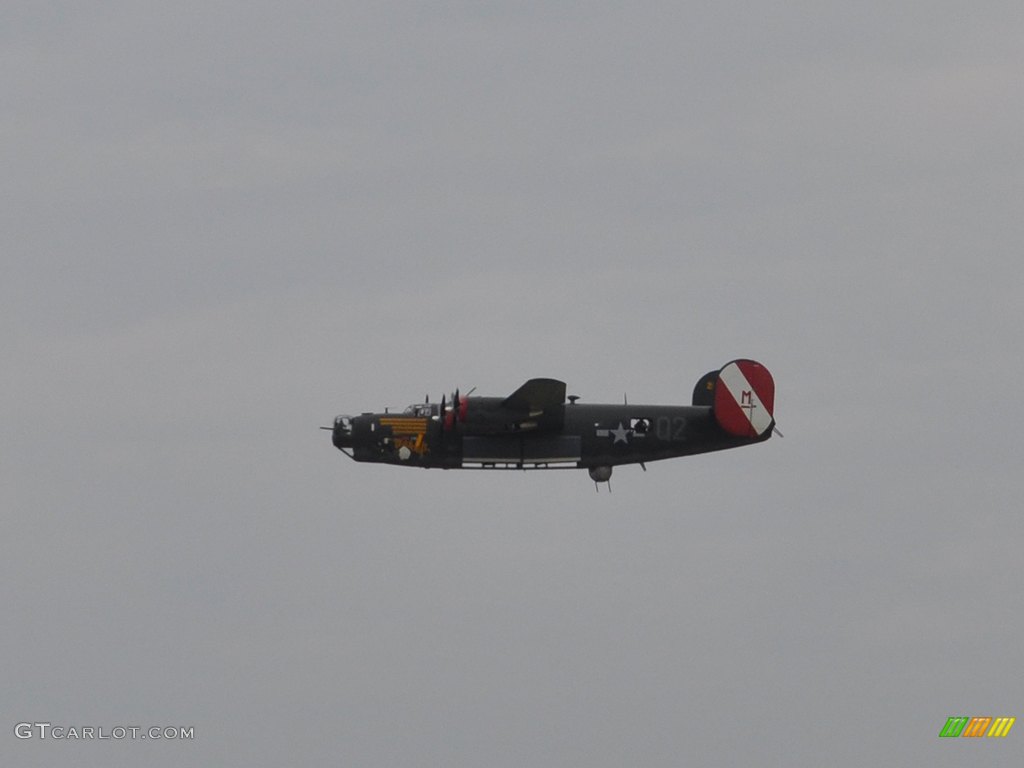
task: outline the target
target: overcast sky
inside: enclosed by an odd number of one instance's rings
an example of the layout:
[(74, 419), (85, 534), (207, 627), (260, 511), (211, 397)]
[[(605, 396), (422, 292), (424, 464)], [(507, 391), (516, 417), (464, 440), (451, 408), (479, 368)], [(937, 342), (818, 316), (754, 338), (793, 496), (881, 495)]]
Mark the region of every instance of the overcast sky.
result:
[[(1021, 425), (1024, 205), (1024, 12), (1019, 2), (568, 3), (552, 2), (7, 2), (0, 12), (0, 345), (4, 356), (0, 555), (0, 763), (6, 766), (709, 766), (1020, 765), (1024, 723), (1003, 740), (938, 739), (948, 716), (1024, 716)], [(506, 396), (529, 377), (558, 377), (587, 402), (686, 403), (700, 375), (739, 356), (757, 358), (775, 374), (781, 439), (730, 452), (617, 469), (608, 495), (581, 472), (426, 472), (351, 463), (318, 428), (340, 413), (397, 407), (456, 388)], [(192, 741), (18, 740), (14, 725), (28, 721), (71, 727), (193, 726)]]

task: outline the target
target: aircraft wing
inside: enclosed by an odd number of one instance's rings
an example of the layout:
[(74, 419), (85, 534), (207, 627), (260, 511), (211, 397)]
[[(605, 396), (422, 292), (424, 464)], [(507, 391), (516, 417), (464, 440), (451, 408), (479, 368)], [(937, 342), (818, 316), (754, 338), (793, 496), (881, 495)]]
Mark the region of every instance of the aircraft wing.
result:
[(553, 411), (564, 403), (566, 394), (566, 384), (558, 380), (546, 378), (535, 378), (527, 381), (501, 403), (501, 408), (528, 413), (532, 416), (541, 414), (546, 411)]

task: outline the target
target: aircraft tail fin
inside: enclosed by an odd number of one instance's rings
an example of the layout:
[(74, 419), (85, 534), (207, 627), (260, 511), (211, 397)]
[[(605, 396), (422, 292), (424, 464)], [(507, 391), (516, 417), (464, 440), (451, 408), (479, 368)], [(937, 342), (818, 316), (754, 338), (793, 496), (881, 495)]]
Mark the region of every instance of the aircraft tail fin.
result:
[(717, 371), (710, 372), (698, 381), (693, 394), (693, 404), (699, 406), (710, 406), (719, 425), (727, 432), (736, 436), (754, 438), (765, 436), (774, 427), (774, 401), (775, 387), (773, 377), (766, 367), (755, 361), (747, 359), (739, 359), (730, 362)]
[(696, 384), (693, 392), (692, 403), (695, 406), (713, 406), (715, 385), (718, 379), (719, 371), (716, 369), (704, 375)]

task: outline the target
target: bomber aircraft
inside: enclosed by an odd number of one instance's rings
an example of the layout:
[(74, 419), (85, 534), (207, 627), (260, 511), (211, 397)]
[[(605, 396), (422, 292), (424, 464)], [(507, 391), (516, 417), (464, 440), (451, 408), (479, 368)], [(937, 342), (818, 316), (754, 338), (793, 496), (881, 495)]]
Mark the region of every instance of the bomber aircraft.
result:
[(613, 466), (648, 462), (761, 443), (776, 433), (774, 415), (774, 381), (768, 369), (751, 359), (736, 359), (702, 377), (696, 384), (690, 406), (578, 403), (579, 396), (570, 395), (566, 404), (566, 383), (550, 378), (530, 379), (507, 397), (460, 396), (458, 389), (450, 399), (411, 405), (402, 412), (364, 413), (358, 416), (338, 415), (331, 429), (334, 446), (356, 461), (442, 469), (553, 469), (586, 468), (595, 483), (610, 483)]

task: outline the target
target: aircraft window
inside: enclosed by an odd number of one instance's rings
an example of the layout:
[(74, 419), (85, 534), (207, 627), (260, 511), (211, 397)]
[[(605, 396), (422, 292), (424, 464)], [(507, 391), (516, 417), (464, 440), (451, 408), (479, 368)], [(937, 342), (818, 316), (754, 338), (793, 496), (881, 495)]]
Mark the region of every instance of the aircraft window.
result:
[(646, 418), (635, 418), (631, 420), (631, 428), (635, 433), (642, 434), (646, 434), (650, 428), (651, 420)]

